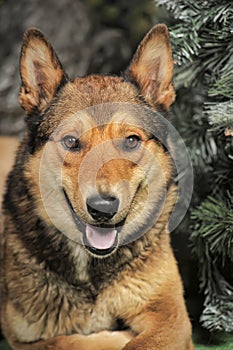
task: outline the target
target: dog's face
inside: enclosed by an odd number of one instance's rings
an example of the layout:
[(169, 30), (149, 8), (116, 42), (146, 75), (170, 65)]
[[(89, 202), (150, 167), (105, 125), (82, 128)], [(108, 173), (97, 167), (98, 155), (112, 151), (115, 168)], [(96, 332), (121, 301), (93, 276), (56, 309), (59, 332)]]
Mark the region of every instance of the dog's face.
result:
[(106, 76), (91, 76), (68, 81), (59, 61), (51, 46), (38, 30), (32, 29), (25, 34), (21, 58), (21, 73), (22, 83), (19, 101), (28, 114), (28, 148), (31, 153), (27, 161), (25, 174), (32, 183), (32, 193), (38, 204), (37, 209), (38, 213), (48, 225), (55, 225), (60, 231), (86, 248), (90, 254), (99, 257), (107, 256), (113, 253), (119, 246), (137, 238), (152, 226), (160, 212), (166, 195), (166, 189), (171, 176), (172, 166), (169, 154), (164, 146), (167, 142), (165, 127), (161, 115), (156, 112), (157, 108), (167, 110), (174, 99), (172, 81), (173, 64), (168, 32), (165, 26), (160, 25), (153, 28), (142, 41), (126, 73), (125, 78)]

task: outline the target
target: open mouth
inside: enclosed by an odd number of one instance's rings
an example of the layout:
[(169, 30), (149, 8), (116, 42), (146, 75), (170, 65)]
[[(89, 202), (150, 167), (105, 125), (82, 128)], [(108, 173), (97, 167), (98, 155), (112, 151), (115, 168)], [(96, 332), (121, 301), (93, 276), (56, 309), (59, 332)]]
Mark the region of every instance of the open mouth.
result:
[(114, 252), (117, 248), (119, 243), (118, 236), (120, 230), (123, 225), (125, 220), (123, 220), (115, 226), (109, 225), (106, 223), (101, 223), (95, 226), (84, 222), (79, 218), (74, 210), (72, 205), (63, 187), (63, 192), (67, 203), (69, 207), (73, 218), (78, 228), (83, 234), (83, 243), (85, 247), (88, 251), (94, 255), (99, 256), (106, 256)]
[(83, 242), (86, 248), (93, 254), (102, 256), (107, 255), (111, 253), (117, 248), (118, 244), (118, 233), (117, 229), (113, 227), (111, 228), (107, 228), (92, 226), (88, 224), (86, 224), (86, 229), (83, 235)]

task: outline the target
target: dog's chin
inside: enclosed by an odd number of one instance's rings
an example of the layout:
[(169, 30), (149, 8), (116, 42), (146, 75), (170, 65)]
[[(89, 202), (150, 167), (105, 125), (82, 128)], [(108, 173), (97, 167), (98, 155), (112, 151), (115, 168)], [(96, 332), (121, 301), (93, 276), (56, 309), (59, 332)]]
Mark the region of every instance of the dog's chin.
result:
[(73, 207), (65, 190), (63, 189), (64, 194), (66, 201), (76, 225), (78, 229), (82, 234), (82, 239), (83, 245), (88, 252), (94, 257), (102, 258), (107, 257), (113, 254), (117, 249), (119, 245), (119, 233), (123, 226), (125, 221), (125, 219), (120, 222), (116, 225), (109, 225), (106, 223), (98, 223), (95, 225), (87, 223), (80, 219), (80, 218), (75, 211)]

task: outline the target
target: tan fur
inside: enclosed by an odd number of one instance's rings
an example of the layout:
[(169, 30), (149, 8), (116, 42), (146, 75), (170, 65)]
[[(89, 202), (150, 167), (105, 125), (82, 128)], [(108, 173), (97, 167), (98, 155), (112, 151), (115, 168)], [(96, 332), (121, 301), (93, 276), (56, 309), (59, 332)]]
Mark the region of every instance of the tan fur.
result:
[(0, 139), (0, 165), (1, 163), (0, 170), (0, 212), (1, 210), (1, 203), (3, 194), (5, 190), (5, 185), (7, 176), (13, 165), (15, 157), (15, 155), (19, 142), (19, 141), (16, 137), (1, 136)]
[[(43, 36), (40, 35), (39, 32), (31, 30), (27, 32), (24, 37), (24, 43), (21, 54), (24, 58), (21, 65), (21, 78), (23, 83), (21, 87), (20, 102), (24, 109), (29, 113), (33, 111), (37, 108), (43, 111), (51, 100), (53, 96), (52, 93), (60, 81), (65, 78), (58, 59), (54, 51), (52, 50), (50, 45), (47, 41), (43, 40)], [(39, 94), (38, 86), (43, 86), (43, 88)]]
[[(139, 47), (127, 71), (127, 79), (107, 76), (91, 76), (67, 82), (67, 78), (51, 46), (41, 33), (34, 29), (25, 34), (21, 59), (22, 85), (20, 95), (20, 102), (27, 112), (29, 128), (26, 132), (18, 153), (17, 162), (10, 176), (10, 181), (19, 181), (19, 188), (14, 193), (9, 185), (5, 203), (5, 226), (3, 252), (3, 306), (1, 320), (4, 334), (14, 350), (121, 350), (192, 350), (191, 327), (185, 307), (182, 284), (171, 247), (167, 225), (173, 206), (177, 199), (176, 187), (172, 182), (172, 160), (159, 141), (154, 141), (150, 129), (151, 123), (147, 118), (148, 105), (155, 111), (159, 109), (167, 110), (174, 99), (172, 80), (173, 65), (168, 31), (164, 25), (158, 25), (149, 32)], [(115, 250), (101, 257), (86, 247), (83, 242), (83, 233), (77, 221), (95, 226), (96, 222), (87, 209), (87, 199), (98, 193), (119, 198), (119, 208), (107, 224), (114, 228), (123, 221), (118, 244)], [(63, 142), (65, 135), (76, 136), (82, 147), (77, 151), (67, 151)], [(141, 146), (131, 152), (124, 149), (125, 141), (132, 135), (139, 137)], [(35, 128), (34, 119), (38, 122), (37, 134), (30, 136)], [(138, 231), (144, 224), (147, 230), (143, 232)], [(14, 214), (10, 202), (16, 206)], [(126, 329), (121, 331), (121, 321)], [(131, 80), (136, 82), (139, 88), (132, 84)], [(160, 130), (156, 123), (155, 132)]]

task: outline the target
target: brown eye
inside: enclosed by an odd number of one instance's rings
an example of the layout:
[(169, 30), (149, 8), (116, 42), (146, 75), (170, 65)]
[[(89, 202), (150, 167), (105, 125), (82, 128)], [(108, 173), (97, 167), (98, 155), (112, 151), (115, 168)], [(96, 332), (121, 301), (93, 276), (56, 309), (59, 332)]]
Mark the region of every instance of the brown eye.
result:
[(139, 148), (141, 144), (141, 140), (139, 136), (137, 135), (130, 135), (132, 136), (128, 136), (124, 141), (124, 150), (127, 151), (131, 151), (135, 150)]
[(65, 149), (72, 152), (76, 152), (80, 151), (81, 147), (79, 140), (75, 137), (71, 135), (66, 135), (61, 141), (61, 143), (64, 148)]

